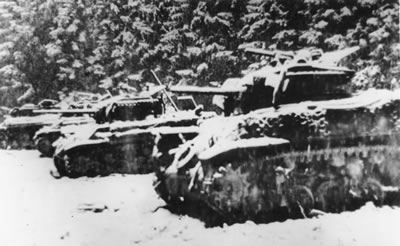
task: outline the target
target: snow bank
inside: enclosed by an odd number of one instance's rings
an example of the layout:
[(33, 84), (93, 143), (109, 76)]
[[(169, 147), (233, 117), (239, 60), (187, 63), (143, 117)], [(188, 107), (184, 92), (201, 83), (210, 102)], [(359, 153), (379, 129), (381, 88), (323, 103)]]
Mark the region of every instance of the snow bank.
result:
[(381, 245), (400, 245), (400, 240), (397, 236), (397, 231), (400, 226), (400, 208), (383, 207), (378, 209), (369, 203), (358, 211), (324, 215), (319, 218), (299, 220), (289, 220), (282, 223), (274, 223), (257, 225), (252, 222), (214, 228), (205, 228), (202, 222), (193, 218), (173, 214), (161, 207), (165, 204), (158, 198), (152, 187), (153, 175), (115, 175), (107, 177), (70, 179), (66, 178), (54, 179), (49, 174), (49, 170), (53, 168), (51, 159), (39, 158), (39, 153), (35, 151), (0, 151), (0, 193), (1, 197), (0, 210), (0, 245), (38, 245), (42, 246), (67, 245), (172, 245), (176, 246), (181, 245), (276, 245), (280, 246), (291, 245), (348, 245), (352, 246)]

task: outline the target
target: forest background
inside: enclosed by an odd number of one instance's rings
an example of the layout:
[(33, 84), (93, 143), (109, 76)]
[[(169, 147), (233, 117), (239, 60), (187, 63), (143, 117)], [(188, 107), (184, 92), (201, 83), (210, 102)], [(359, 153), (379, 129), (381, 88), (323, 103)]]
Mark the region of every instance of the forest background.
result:
[(398, 87), (400, 72), (399, 15), (399, 0), (116, 0), (112, 1), (94, 0), (15, 0), (11, 1), (0, 1), (0, 106), (14, 106), (47, 98), (57, 98), (59, 91), (83, 91), (98, 92), (103, 88), (117, 87), (119, 83), (126, 83), (140, 90), (146, 82), (154, 82), (149, 69), (155, 70), (165, 84), (177, 83), (182, 77), (175, 72), (182, 69), (190, 69), (188, 83), (204, 86), (213, 81), (221, 82), (230, 77), (241, 77), (240, 72), (252, 62), (243, 52), (244, 47), (256, 47), (273, 49), (294, 50), (312, 46), (328, 51), (359, 45), (361, 49), (351, 67), (362, 73), (362, 79), (355, 82), (359, 88), (380, 87)]

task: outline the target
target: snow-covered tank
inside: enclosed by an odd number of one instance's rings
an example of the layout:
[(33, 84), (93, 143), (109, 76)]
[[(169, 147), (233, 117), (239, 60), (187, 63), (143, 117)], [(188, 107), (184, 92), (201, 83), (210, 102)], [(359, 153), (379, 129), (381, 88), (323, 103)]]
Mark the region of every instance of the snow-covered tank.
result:
[(162, 165), (172, 158), (170, 158), (169, 150), (175, 148), (180, 144), (186, 140), (191, 139), (197, 135), (197, 123), (200, 119), (214, 116), (214, 114), (205, 112), (201, 114), (194, 110), (190, 111), (183, 111), (162, 115), (156, 118), (151, 117), (141, 120), (123, 122), (119, 121), (110, 123), (83, 126), (77, 131), (72, 134), (62, 134), (62, 137), (55, 142), (54, 163), (59, 175), (71, 177), (106, 175), (113, 173), (148, 173), (153, 171), (156, 165)]
[(143, 97), (124, 95), (111, 97), (91, 105), (91, 108), (81, 109), (49, 110), (40, 110), (40, 112), (51, 114), (61, 114), (62, 117), (55, 121), (49, 126), (44, 126), (36, 132), (33, 138), (39, 151), (43, 156), (52, 157), (55, 149), (53, 144), (61, 135), (63, 131), (68, 134), (73, 133), (72, 129), (77, 129), (73, 127), (68, 127), (63, 130), (63, 128), (67, 126), (82, 125), (90, 123), (95, 123), (102, 124), (107, 122), (120, 121), (139, 120), (143, 119), (149, 115), (157, 116), (163, 113), (163, 104), (160, 99), (149, 97)]
[(72, 133), (81, 126), (87, 124), (95, 124), (95, 119), (88, 115), (81, 115), (83, 116), (65, 117), (61, 117), (50, 124), (52, 125), (46, 125), (41, 128), (35, 132), (33, 139), (37, 148), (42, 155), (46, 157), (52, 157), (54, 153), (55, 148), (53, 144), (61, 135), (62, 131), (66, 132), (70, 132)]
[[(54, 143), (56, 147), (54, 155), (54, 163), (60, 176), (76, 177), (85, 176), (107, 175), (113, 173), (147, 173), (153, 171), (155, 165), (165, 165), (171, 158), (169, 150), (175, 148), (180, 144), (197, 135), (197, 122), (205, 118), (213, 117), (216, 113), (210, 112), (203, 112), (201, 107), (196, 105), (192, 98), (180, 98), (172, 99), (163, 86), (159, 86), (140, 93), (141, 97), (127, 101), (120, 101), (112, 104), (110, 109), (105, 110), (108, 121), (94, 126), (82, 127), (76, 132), (69, 131), (63, 134), (61, 138)], [(168, 104), (163, 101), (163, 96), (167, 96), (173, 112), (168, 112)], [(160, 85), (162, 85), (155, 73), (151, 71), (154, 77)]]
[(34, 134), (37, 130), (46, 125), (50, 125), (52, 122), (58, 118), (58, 116), (46, 114), (38, 111), (43, 110), (57, 110), (57, 101), (49, 99), (44, 99), (36, 105), (32, 104), (27, 104), (9, 110), (7, 114), (4, 117), (4, 121), (0, 125), (0, 148), (34, 148), (34, 143), (32, 140)]
[(31, 149), (35, 147), (35, 145), (32, 139), (36, 131), (43, 127), (43, 126), (50, 125), (60, 117), (58, 115), (50, 114), (45, 114), (43, 115), (28, 116), (14, 117), (7, 117), (0, 125), (0, 136), (1, 148), (14, 148), (12, 149), (20, 148)]
[(171, 208), (192, 213), (211, 223), (216, 218), (227, 223), (242, 222), (249, 219), (258, 222), (267, 222), (293, 216), (308, 216), (311, 210), (316, 209), (333, 212), (356, 209), (367, 201), (371, 201), (378, 205), (389, 202), (387, 194), (395, 194), (400, 186), (400, 91), (375, 90), (353, 93), (350, 89), (350, 80), (354, 72), (345, 68), (331, 67), (313, 64), (296, 64), (271, 70), (265, 76), (260, 78), (263, 82), (250, 99), (262, 98), (269, 107), (252, 111), (243, 115), (214, 118), (204, 122), (200, 127), (198, 136), (180, 146), (175, 155), (173, 162), (166, 168), (162, 167), (157, 173), (155, 189)]

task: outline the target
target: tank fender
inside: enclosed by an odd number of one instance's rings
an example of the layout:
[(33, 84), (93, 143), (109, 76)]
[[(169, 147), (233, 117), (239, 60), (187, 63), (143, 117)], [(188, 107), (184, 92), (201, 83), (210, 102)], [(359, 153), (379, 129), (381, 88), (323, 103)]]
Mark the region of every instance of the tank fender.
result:
[(199, 154), (199, 159), (203, 161), (207, 161), (215, 158), (227, 152), (247, 148), (270, 148), (274, 146), (288, 145), (290, 142), (287, 140), (282, 138), (262, 137), (260, 138), (256, 138), (242, 139), (234, 141), (228, 140), (215, 145)]

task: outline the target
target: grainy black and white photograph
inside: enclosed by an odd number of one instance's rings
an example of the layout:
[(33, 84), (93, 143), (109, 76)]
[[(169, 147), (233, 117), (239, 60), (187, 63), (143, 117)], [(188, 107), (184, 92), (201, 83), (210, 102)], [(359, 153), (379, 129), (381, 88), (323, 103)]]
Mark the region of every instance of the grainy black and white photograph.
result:
[(400, 246), (400, 59), (399, 0), (0, 0), (0, 246), (70, 246), (197, 245), (350, 246)]

